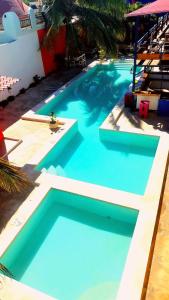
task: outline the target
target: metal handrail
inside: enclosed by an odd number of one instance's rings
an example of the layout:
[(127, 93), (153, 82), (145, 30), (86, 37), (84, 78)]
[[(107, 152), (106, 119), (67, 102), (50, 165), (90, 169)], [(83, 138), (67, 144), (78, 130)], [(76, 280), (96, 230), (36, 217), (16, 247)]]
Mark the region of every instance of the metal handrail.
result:
[(147, 31), (145, 35), (144, 33), (144, 36), (138, 41), (137, 45), (138, 49), (144, 47), (143, 43), (146, 42), (148, 43), (148, 41), (152, 36), (152, 35), (156, 34), (156, 33), (161, 27), (162, 26), (167, 22), (168, 18), (168, 14), (164, 14), (166, 15), (162, 18), (161, 19), (159, 23), (154, 25), (148, 32)]

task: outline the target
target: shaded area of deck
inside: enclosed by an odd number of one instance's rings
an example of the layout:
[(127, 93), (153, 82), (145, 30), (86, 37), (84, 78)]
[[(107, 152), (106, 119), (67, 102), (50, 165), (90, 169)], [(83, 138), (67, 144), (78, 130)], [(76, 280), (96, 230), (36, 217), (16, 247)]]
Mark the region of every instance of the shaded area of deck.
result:
[[(169, 238), (168, 240), (169, 232), (169, 218), (168, 220), (169, 212), (169, 168), (167, 167), (166, 175), (166, 179), (164, 188), (164, 192), (162, 196), (161, 203), (161, 209), (159, 215), (159, 221), (157, 229), (157, 234), (155, 238), (154, 252), (152, 254), (152, 262), (149, 266), (143, 291), (142, 300), (169, 300), (169, 290), (168, 286), (169, 278)], [(148, 119), (140, 119), (138, 112), (130, 113), (130, 111), (126, 108), (123, 115), (120, 118), (116, 125), (116, 130), (130, 130), (136, 129), (141, 131), (139, 132), (149, 132), (153, 133), (154, 129), (157, 132), (166, 134), (166, 145), (169, 138), (169, 117), (165, 117), (167, 118), (157, 116), (155, 112), (150, 112)]]

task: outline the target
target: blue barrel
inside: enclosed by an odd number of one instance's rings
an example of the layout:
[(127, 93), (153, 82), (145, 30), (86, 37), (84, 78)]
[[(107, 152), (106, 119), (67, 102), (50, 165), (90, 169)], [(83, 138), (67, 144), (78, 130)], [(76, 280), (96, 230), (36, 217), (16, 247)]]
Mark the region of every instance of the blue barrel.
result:
[(165, 116), (169, 117), (169, 99), (160, 99), (158, 104), (158, 108), (157, 112), (159, 116)]

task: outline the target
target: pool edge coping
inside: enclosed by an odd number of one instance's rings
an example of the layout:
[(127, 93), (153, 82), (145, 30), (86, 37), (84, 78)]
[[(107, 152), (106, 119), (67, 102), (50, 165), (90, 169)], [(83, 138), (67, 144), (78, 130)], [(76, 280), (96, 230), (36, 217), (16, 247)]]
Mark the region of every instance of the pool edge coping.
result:
[[(161, 191), (162, 187), (164, 174), (166, 165), (168, 149), (165, 148), (166, 144), (164, 141), (164, 134), (160, 135), (160, 133), (152, 132), (154, 133), (148, 131), (142, 132), (136, 129), (137, 130), (127, 130), (122, 132), (134, 133), (144, 135), (159, 136), (160, 138), (159, 145), (156, 153), (151, 172), (150, 173), (146, 191), (144, 196), (137, 195), (132, 193), (132, 197), (139, 196), (135, 198), (137, 202), (139, 197), (140, 201), (144, 200), (144, 204), (140, 203), (138, 206), (143, 218), (150, 214), (150, 210), (153, 210), (151, 221), (151, 229), (149, 233), (150, 240), (148, 241), (146, 246), (148, 250), (148, 257), (145, 258), (144, 265), (147, 265), (152, 241), (152, 238), (156, 221), (156, 215), (157, 215), (160, 198)], [(124, 270), (122, 277), (119, 291), (118, 295), (117, 300), (123, 300), (130, 287), (130, 283), (131, 279), (128, 272), (129, 271), (128, 264), (131, 268), (131, 261), (127, 258)], [(115, 125), (122, 113), (123, 113), (124, 105), (121, 100), (120, 100), (113, 109), (112, 111), (115, 109), (115, 117), (117, 117), (116, 122), (112, 124)], [(114, 127), (110, 128), (106, 124), (106, 123), (112, 112), (111, 112), (106, 118), (101, 125), (99, 129), (109, 130), (114, 131)], [(133, 290), (130, 296), (130, 300), (140, 299), (142, 293), (138, 292), (138, 281), (137, 284), (137, 290), (133, 296)], [(34, 112), (32, 116), (32, 110), (27, 113), (21, 117), (24, 120), (28, 120), (29, 117), (33, 117), (32, 121), (36, 121)], [(139, 288), (139, 292), (143, 288), (144, 278), (140, 279), (136, 278), (139, 280), (139, 286), (141, 285), (143, 286)], [(159, 184), (159, 176), (157, 170), (157, 168), (159, 172), (159, 166), (161, 167), (160, 171), (162, 175), (160, 179), (160, 185), (157, 185), (157, 178)], [(81, 73), (71, 80), (69, 84), (76, 80), (85, 73)], [(129, 193), (120, 191), (111, 189), (116, 192), (119, 196), (118, 191), (126, 194), (131, 194)], [(127, 277), (129, 277), (127, 286), (124, 287), (124, 281), (126, 283)], [(138, 233), (143, 230), (141, 225), (139, 232), (137, 228)], [(37, 183), (41, 184), (38, 181), (40, 177), (41, 179), (42, 174), (38, 178)], [(155, 190), (155, 194), (152, 194), (152, 190), (156, 189)], [(76, 185), (78, 181), (71, 179), (69, 181), (76, 181)], [(118, 205), (124, 206), (123, 203), (117, 204)], [(54, 175), (49, 175), (56, 177), (62, 178)], [(147, 274), (145, 269), (144, 276)], [(136, 209), (133, 206), (129, 208)], [(44, 101), (40, 104), (44, 105)], [(45, 120), (49, 120), (48, 116)], [(78, 121), (74, 119), (74, 123)], [(64, 84), (65, 88), (69, 85), (65, 85)], [(154, 174), (155, 176), (156, 179), (154, 181)], [(93, 185), (91, 184), (85, 183), (88, 185)], [(93, 186), (98, 187), (97, 184)], [(44, 117), (42, 114), (40, 117)], [(67, 119), (68, 121), (73, 119)], [(51, 97), (50, 95), (47, 99)], [(52, 147), (56, 145), (52, 145), (51, 149)], [(136, 202), (135, 207), (137, 207)], [(28, 221), (26, 219), (25, 223)], [(165, 149), (165, 151), (161, 150)], [(146, 211), (148, 208), (148, 212)], [(127, 208), (127, 202), (126, 205)], [(116, 114), (117, 111), (117, 116)], [(61, 119), (63, 118), (58, 118)], [(133, 237), (134, 239), (134, 234)], [(132, 246), (132, 241), (131, 244)], [(132, 260), (133, 262), (133, 257)]]
[[(124, 294), (128, 296), (130, 287), (131, 287), (131, 293), (129, 297), (132, 300), (140, 299), (145, 273), (146, 275), (145, 269), (147, 265), (152, 239), (156, 217), (158, 210), (158, 199), (149, 201), (147, 201), (147, 197), (111, 189), (99, 187), (96, 192), (95, 185), (70, 179), (54, 175), (46, 174), (41, 174), (36, 181), (39, 185), (32, 192), (27, 198), (25, 202), (21, 205), (14, 215), (10, 220), (6, 229), (1, 235), (2, 244), (0, 243), (2, 249), (4, 242), (4, 236), (8, 236), (8, 244), (6, 248), (4, 247), (3, 253), (11, 243), (28, 220), (43, 200), (46, 194), (53, 188), (81, 195), (102, 201), (111, 203), (114, 205), (118, 205), (140, 211), (139, 214), (126, 261), (122, 276), (120, 283), (119, 294), (118, 292), (117, 300), (124, 299)], [(138, 267), (138, 258), (133, 256), (134, 253), (139, 253), (140, 249), (140, 244), (148, 249), (145, 252), (141, 250), (142, 262), (140, 256), (139, 261), (140, 268), (139, 269), (139, 276), (137, 276), (137, 280), (135, 278), (136, 273), (135, 272)], [(135, 289), (135, 295), (133, 288), (133, 280), (136, 280), (134, 285)], [(118, 199), (116, 200), (111, 201), (111, 197)], [(143, 233), (146, 234), (147, 239), (145, 240)], [(139, 280), (140, 289), (138, 289), (138, 282)], [(143, 272), (140, 272), (141, 268)], [(45, 180), (45, 185), (43, 184)], [(131, 278), (133, 279), (131, 283)]]

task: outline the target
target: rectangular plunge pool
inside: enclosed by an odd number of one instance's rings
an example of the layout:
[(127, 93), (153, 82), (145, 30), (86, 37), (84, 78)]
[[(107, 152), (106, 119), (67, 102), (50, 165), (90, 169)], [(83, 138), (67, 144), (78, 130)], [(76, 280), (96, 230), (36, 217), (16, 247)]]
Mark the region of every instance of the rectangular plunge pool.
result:
[(59, 300), (103, 300), (115, 299), (123, 271), (138, 215), (138, 211), (116, 205), (55, 189), (51, 189), (7, 250), (1, 258), (1, 262), (8, 268), (13, 275), (15, 279), (34, 288), (54, 297)]
[(42, 160), (36, 168), (37, 171), (41, 170), (46, 171), (54, 175), (57, 175), (91, 183), (129, 192), (143, 195), (145, 191), (159, 141), (159, 137), (117, 131), (105, 130), (100, 129), (98, 133), (91, 139), (90, 135), (84, 139), (76, 128), (72, 128), (52, 149)]

